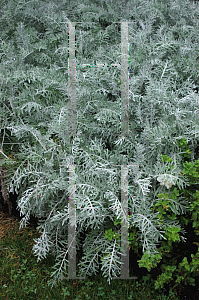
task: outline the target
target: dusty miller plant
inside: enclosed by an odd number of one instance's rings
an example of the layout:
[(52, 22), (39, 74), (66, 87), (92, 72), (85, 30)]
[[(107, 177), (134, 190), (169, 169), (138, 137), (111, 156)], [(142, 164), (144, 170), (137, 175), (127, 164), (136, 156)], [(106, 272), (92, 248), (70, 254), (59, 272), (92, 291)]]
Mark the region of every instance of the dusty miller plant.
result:
[[(47, 256), (50, 251), (57, 257), (51, 284), (67, 275), (68, 219), (68, 164), (82, 165), (76, 168), (76, 206), (81, 209), (76, 209), (77, 246), (80, 247), (80, 232), (87, 229), (87, 235), (82, 245), (84, 254), (80, 262), (80, 276), (90, 276), (101, 269), (110, 282), (111, 277), (120, 275), (120, 229), (114, 225), (115, 218), (121, 219), (121, 167), (115, 165), (129, 164), (128, 186), (129, 226), (137, 228), (143, 252), (154, 254), (161, 239), (166, 239), (164, 232), (167, 227), (180, 227), (179, 222), (170, 220), (160, 223), (157, 215), (150, 208), (156, 203), (158, 193), (176, 187), (183, 188), (189, 183), (179, 175), (182, 168), (182, 160), (177, 142), (182, 138), (186, 138), (192, 151), (192, 161), (198, 138), (198, 97), (196, 90), (198, 83), (198, 12), (196, 4), (192, 1), (135, 1), (122, 1), (120, 7), (109, 1), (98, 1), (75, 5), (72, 1), (67, 6), (58, 1), (30, 3), (26, 5), (25, 1), (19, 1), (13, 13), (14, 1), (3, 4), (1, 24), (4, 28), (1, 40), (1, 133), (7, 132), (21, 143), (15, 157), (16, 164), (9, 182), (11, 193), (15, 190), (18, 194), (18, 209), (23, 217), (20, 226), (26, 226), (31, 213), (44, 221), (40, 222), (41, 237), (35, 241), (33, 251), (39, 261)], [(129, 135), (121, 138), (120, 133), (120, 68), (76, 68), (77, 114), (77, 134), (69, 145), (68, 138), (68, 123), (67, 119), (68, 107), (68, 29), (65, 20), (86, 22), (76, 26), (77, 63), (103, 64), (120, 63), (120, 25), (111, 22), (129, 20), (134, 21), (129, 27)], [(186, 211), (188, 202), (181, 197), (176, 205), (179, 215)], [(161, 159), (163, 154), (172, 157), (174, 161), (172, 170)], [(107, 229), (112, 229), (116, 234), (114, 239), (110, 240), (104, 236)], [(184, 232), (181, 227), (181, 240)]]

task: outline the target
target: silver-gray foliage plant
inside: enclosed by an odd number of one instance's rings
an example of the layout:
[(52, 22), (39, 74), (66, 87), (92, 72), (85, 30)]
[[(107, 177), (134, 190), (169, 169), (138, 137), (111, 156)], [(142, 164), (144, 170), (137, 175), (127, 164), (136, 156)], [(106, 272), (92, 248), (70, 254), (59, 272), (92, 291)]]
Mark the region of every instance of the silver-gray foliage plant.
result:
[[(76, 167), (76, 207), (85, 209), (76, 209), (77, 246), (80, 247), (79, 233), (83, 230), (89, 230), (83, 245), (84, 256), (79, 264), (80, 270), (79, 276), (89, 276), (99, 271), (99, 258), (104, 257), (101, 263), (101, 269), (110, 282), (111, 277), (120, 275), (120, 237), (108, 241), (104, 233), (105, 228), (111, 228), (120, 233), (113, 224), (115, 217), (120, 218), (121, 214), (120, 190), (121, 186), (121, 168), (115, 165), (129, 164), (129, 225), (138, 227), (139, 239), (146, 253), (155, 254), (160, 240), (164, 238), (165, 226), (180, 226), (177, 221), (168, 220), (160, 224), (157, 214), (150, 209), (157, 201), (157, 194), (173, 187), (184, 188), (189, 183), (178, 175), (182, 169), (182, 159), (176, 141), (186, 137), (191, 149), (195, 149), (198, 137), (198, 96), (193, 89), (197, 86), (198, 66), (198, 12), (197, 5), (192, 1), (169, 0), (165, 1), (123, 1), (120, 6), (115, 5), (115, 1), (96, 1), (91, 6), (90, 1), (76, 5), (72, 2), (67, 8), (61, 1), (47, 2), (37, 2), (35, 10), (31, 1), (27, 6), (25, 0), (18, 3), (14, 14), (11, 8), (15, 3), (11, 1), (10, 11), (4, 4), (2, 21), (6, 24), (4, 33), (0, 41), (1, 53), (1, 129), (7, 128), (21, 143), (19, 157), (20, 162), (10, 182), (10, 192), (20, 192), (18, 208), (23, 218), (20, 226), (26, 226), (31, 214), (45, 220), (39, 224), (41, 237), (35, 241), (33, 251), (38, 261), (44, 258), (51, 251), (56, 257), (57, 261), (52, 274), (53, 284), (58, 279), (65, 277), (67, 264), (68, 196), (68, 164), (83, 165)], [(120, 63), (120, 25), (111, 22), (116, 21), (134, 20), (129, 26), (129, 136), (120, 138), (120, 68), (77, 68), (76, 78), (77, 110), (77, 134), (70, 145), (68, 141), (68, 40), (68, 32), (67, 25), (61, 22), (67, 19), (71, 21), (85, 21), (85, 24), (78, 24), (76, 28), (77, 58), (77, 65), (84, 63)], [(168, 170), (168, 165), (161, 161), (162, 154), (174, 158), (173, 169)], [(183, 199), (176, 203), (179, 215), (186, 211), (188, 202)]]

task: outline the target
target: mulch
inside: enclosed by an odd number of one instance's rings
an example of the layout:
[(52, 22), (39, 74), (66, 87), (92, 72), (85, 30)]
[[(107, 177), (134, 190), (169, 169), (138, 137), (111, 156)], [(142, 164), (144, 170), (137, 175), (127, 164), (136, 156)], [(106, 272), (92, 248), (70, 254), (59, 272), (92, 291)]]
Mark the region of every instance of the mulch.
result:
[[(28, 236), (31, 235), (32, 237), (32, 233), (31, 229), (35, 229), (32, 226), (28, 225), (27, 226), (20, 229), (19, 228), (20, 224), (20, 220), (16, 217), (8, 215), (10, 214), (8, 213), (0, 212), (0, 241), (2, 241), (5, 237), (9, 237), (13, 236), (13, 230), (14, 232), (17, 228), (19, 229), (18, 234), (18, 235), (23, 236), (24, 233), (28, 231), (29, 231)], [(38, 231), (38, 237), (42, 236), (41, 235)]]

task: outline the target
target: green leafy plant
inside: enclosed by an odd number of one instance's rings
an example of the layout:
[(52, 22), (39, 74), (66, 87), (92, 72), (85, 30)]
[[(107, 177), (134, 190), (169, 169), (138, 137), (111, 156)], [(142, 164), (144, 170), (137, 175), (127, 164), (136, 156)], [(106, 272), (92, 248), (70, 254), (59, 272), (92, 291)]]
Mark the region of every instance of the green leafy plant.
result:
[[(173, 288), (177, 288), (181, 291), (183, 285), (189, 284), (195, 286), (195, 277), (198, 273), (199, 261), (199, 249), (195, 255), (191, 253), (191, 259), (190, 263), (185, 256), (179, 264), (174, 258), (174, 253), (172, 253), (172, 243), (181, 240), (178, 233), (181, 229), (181, 227), (168, 227), (165, 232), (166, 240), (161, 243), (161, 247), (158, 248), (157, 261), (155, 255), (151, 256), (145, 252), (140, 261), (138, 260), (140, 267), (144, 267), (150, 270), (158, 265), (163, 257), (163, 262), (161, 265), (162, 274), (159, 275), (154, 285), (155, 289), (162, 288), (167, 283), (173, 283)], [(197, 183), (197, 179), (199, 174), (199, 161), (191, 162), (185, 161), (183, 164), (184, 168), (181, 173), (184, 176), (188, 176), (190, 184), (188, 188), (192, 192), (191, 194), (189, 207), (188, 216), (181, 218), (186, 224), (192, 220), (192, 228), (197, 228), (193, 231), (198, 235), (199, 223), (198, 217), (199, 209), (198, 211), (199, 201), (199, 192), (197, 189), (194, 194), (194, 183)], [(171, 204), (173, 200), (177, 201), (181, 191), (177, 190), (175, 186), (172, 193), (158, 194), (159, 199), (153, 208), (158, 211), (159, 219), (163, 222), (164, 218), (168, 217), (173, 220), (177, 220), (177, 216), (174, 212), (171, 217), (170, 213), (172, 210)], [(182, 147), (187, 144), (184, 138), (179, 144)], [(164, 161), (170, 161), (167, 156), (163, 156)], [(183, 189), (184, 195), (187, 195), (187, 191)], [(184, 158), (187, 159), (187, 154), (183, 154)], [(193, 242), (198, 246), (199, 246), (199, 242)], [(186, 152), (190, 155), (190, 151)]]
[(113, 239), (120, 237), (120, 234), (116, 234), (115, 232), (112, 232), (112, 229), (108, 229), (110, 230), (106, 230), (105, 233), (105, 238), (109, 239), (111, 241)]

